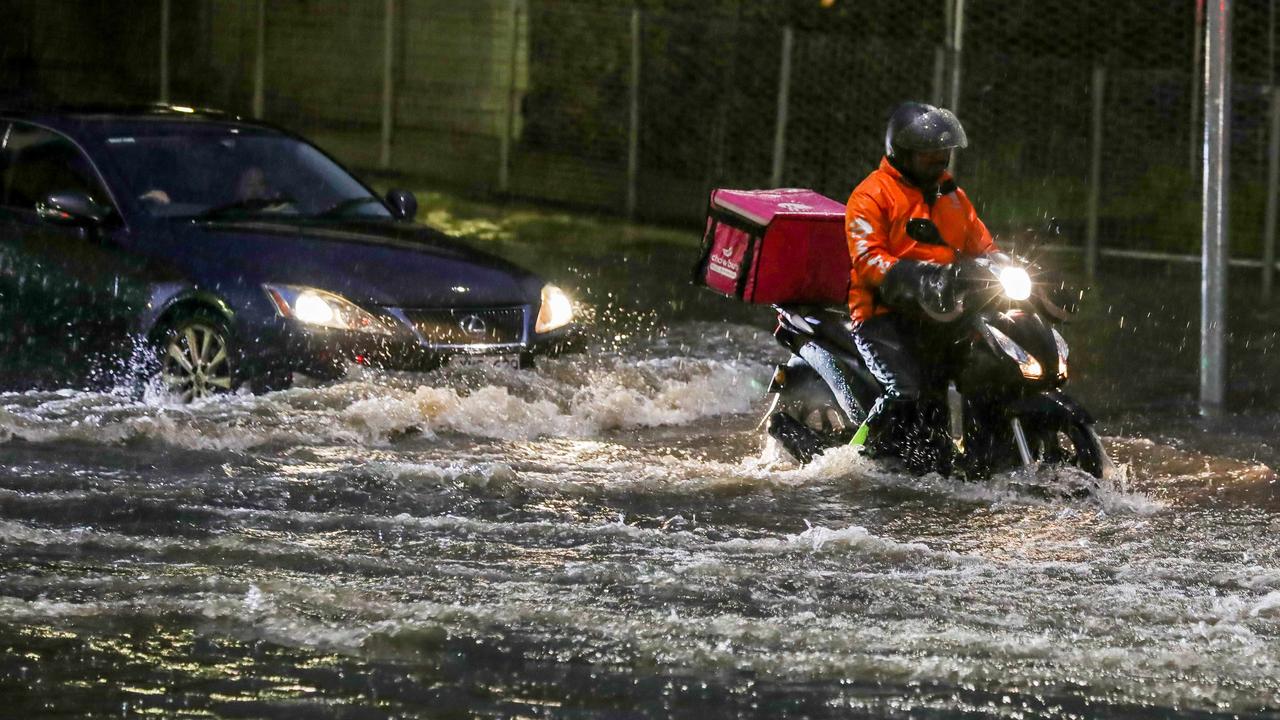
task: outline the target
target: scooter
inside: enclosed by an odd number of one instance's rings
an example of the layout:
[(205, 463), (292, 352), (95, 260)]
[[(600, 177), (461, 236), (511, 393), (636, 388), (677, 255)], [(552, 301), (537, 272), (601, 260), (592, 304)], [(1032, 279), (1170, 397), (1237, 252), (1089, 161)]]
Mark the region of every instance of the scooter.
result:
[[(934, 332), (947, 360), (928, 364), (930, 372), (923, 397), (909, 416), (894, 417), (864, 442), (865, 451), (875, 457), (896, 460), (917, 474), (931, 471), (977, 479), (1037, 463), (1070, 464), (1099, 479), (1110, 464), (1088, 412), (1062, 390), (1068, 379), (1069, 346), (1056, 326), (1075, 312), (1078, 299), (1065, 285), (1049, 282), (1032, 263), (1000, 253), (957, 260), (955, 296), (949, 307), (921, 305), (917, 318), (923, 331)], [(843, 309), (775, 305), (778, 321), (775, 338), (792, 356), (775, 370), (768, 392), (773, 401), (761, 424), (799, 463), (807, 463), (831, 447), (851, 443), (882, 389), (864, 363), (854, 344), (850, 319)]]

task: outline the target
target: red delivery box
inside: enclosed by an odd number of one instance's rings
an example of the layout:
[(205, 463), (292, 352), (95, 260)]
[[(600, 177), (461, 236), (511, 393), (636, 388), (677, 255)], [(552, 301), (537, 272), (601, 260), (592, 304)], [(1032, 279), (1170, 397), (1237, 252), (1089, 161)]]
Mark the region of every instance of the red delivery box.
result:
[(719, 189), (712, 191), (701, 257), (695, 269), (695, 282), (722, 294), (755, 304), (846, 304), (848, 296), (851, 264), (844, 232), (845, 205), (808, 189), (739, 190)]

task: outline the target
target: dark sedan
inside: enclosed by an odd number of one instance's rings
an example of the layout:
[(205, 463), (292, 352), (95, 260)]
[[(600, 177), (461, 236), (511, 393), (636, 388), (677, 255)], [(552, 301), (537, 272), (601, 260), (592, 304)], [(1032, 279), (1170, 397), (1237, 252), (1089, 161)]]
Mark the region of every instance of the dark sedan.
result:
[(457, 354), (505, 354), (527, 363), (535, 353), (562, 349), (573, 329), (573, 305), (563, 292), (529, 272), (413, 222), (417, 203), (407, 191), (392, 191), (381, 199), (315, 146), (281, 129), (219, 113), (172, 106), (133, 109), (0, 113), (0, 338), (4, 348), (2, 382), (46, 384), (141, 373), (159, 377), (178, 396), (190, 400), (248, 384), (258, 390), (285, 386), (295, 372), (334, 379), (353, 362), (394, 369), (428, 369)]

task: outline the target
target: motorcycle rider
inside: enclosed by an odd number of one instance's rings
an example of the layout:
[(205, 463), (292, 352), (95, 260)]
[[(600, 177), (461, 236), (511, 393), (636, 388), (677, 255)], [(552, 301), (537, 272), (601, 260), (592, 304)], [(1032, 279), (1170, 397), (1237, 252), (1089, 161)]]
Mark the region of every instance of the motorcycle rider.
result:
[[(953, 307), (956, 253), (974, 256), (998, 251), (992, 237), (969, 200), (947, 170), (954, 150), (968, 146), (965, 131), (952, 111), (921, 103), (904, 102), (890, 115), (885, 137), (885, 155), (876, 169), (854, 189), (847, 203), (845, 225), (852, 264), (849, 306), (855, 347), (883, 390), (854, 437), (853, 444), (861, 445), (896, 417), (915, 417), (924, 379), (922, 372), (941, 350), (932, 346), (910, 309), (926, 306), (943, 315)], [(915, 427), (913, 434), (918, 435), (936, 432), (936, 428)]]

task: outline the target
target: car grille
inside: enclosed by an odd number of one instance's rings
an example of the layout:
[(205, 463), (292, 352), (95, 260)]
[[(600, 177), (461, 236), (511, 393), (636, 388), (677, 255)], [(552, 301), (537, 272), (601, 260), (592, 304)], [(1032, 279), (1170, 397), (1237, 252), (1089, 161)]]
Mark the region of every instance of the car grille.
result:
[(432, 347), (450, 347), (496, 345), (517, 345), (524, 341), (525, 306), (475, 309), (403, 309), (404, 316), (425, 342)]

